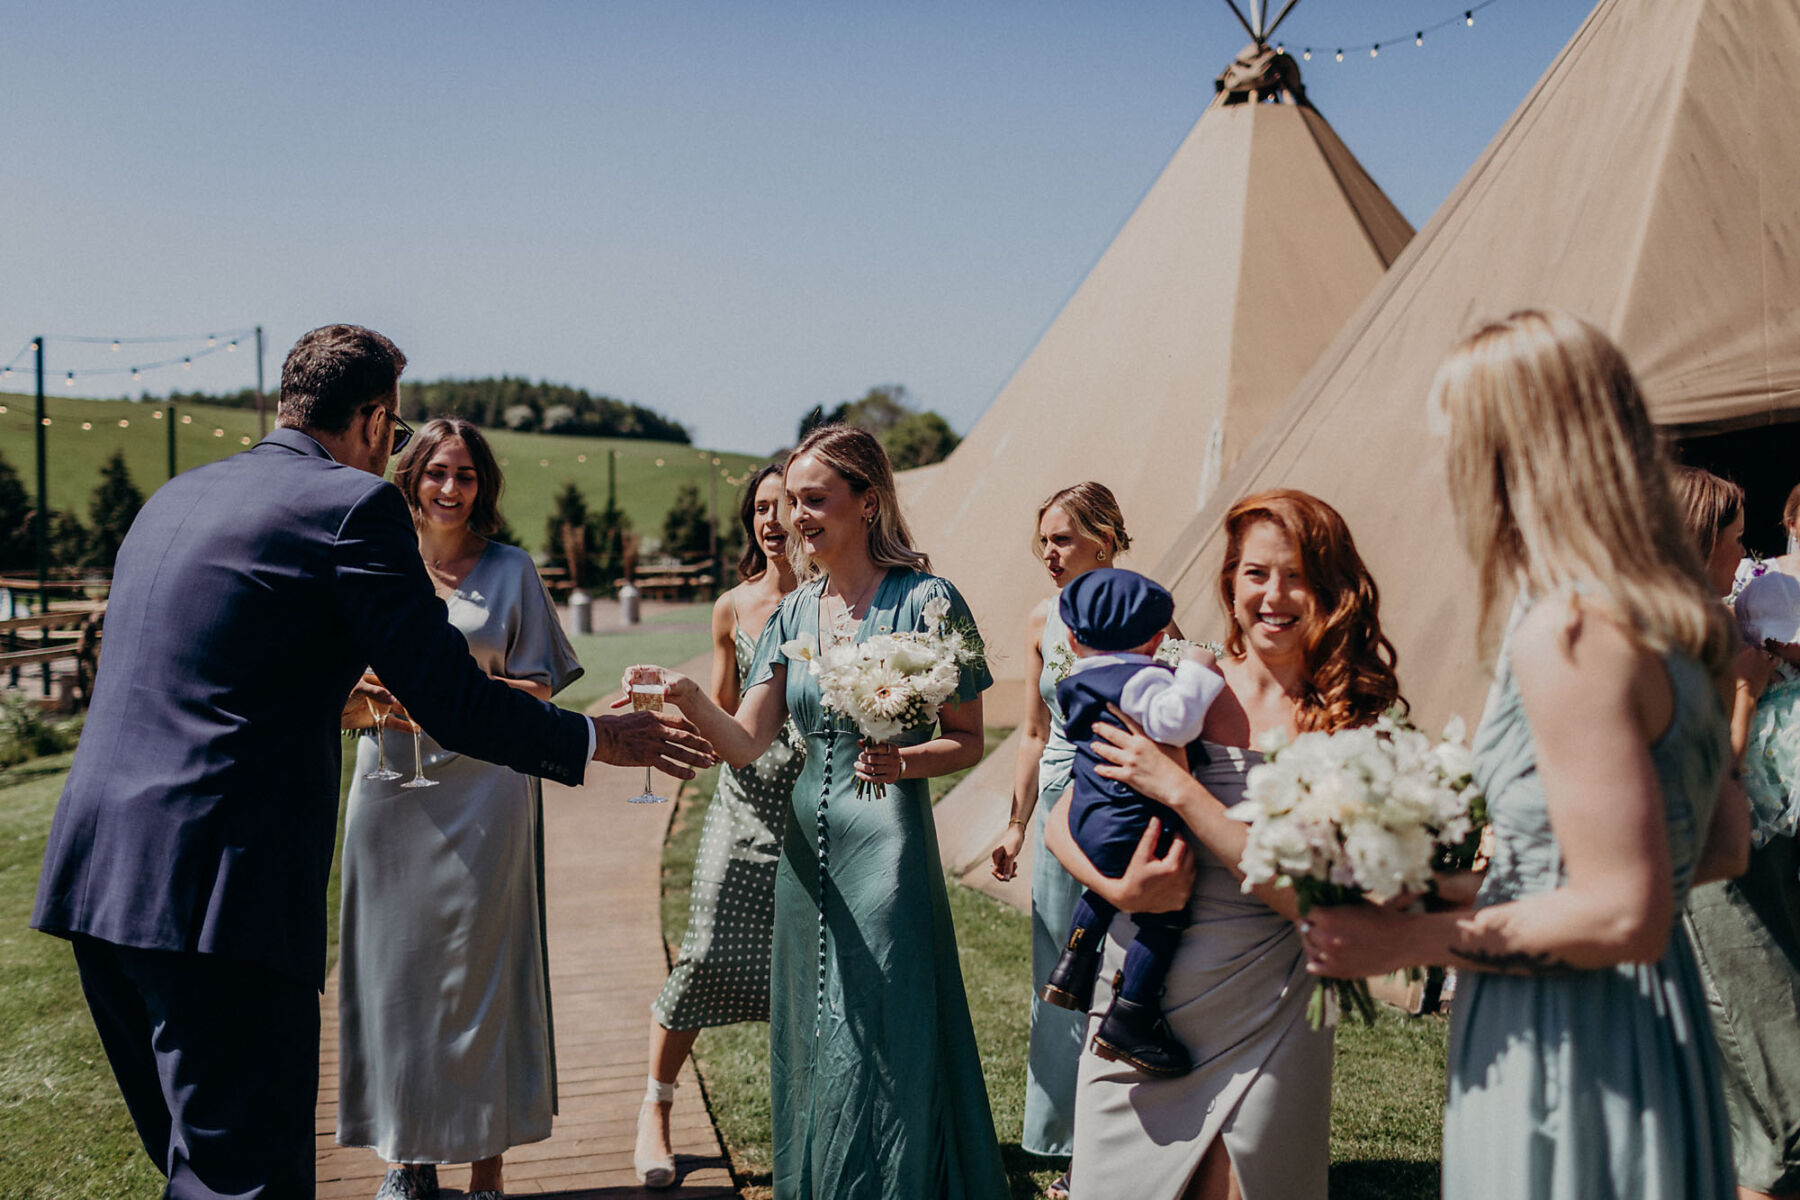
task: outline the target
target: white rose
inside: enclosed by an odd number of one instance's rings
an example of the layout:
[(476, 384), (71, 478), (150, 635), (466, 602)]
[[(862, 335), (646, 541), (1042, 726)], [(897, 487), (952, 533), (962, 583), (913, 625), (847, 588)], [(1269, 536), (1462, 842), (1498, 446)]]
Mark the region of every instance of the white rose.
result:
[(935, 632), (950, 612), (950, 603), (947, 597), (940, 595), (936, 595), (926, 602), (922, 610), (923, 621), (928, 630)]

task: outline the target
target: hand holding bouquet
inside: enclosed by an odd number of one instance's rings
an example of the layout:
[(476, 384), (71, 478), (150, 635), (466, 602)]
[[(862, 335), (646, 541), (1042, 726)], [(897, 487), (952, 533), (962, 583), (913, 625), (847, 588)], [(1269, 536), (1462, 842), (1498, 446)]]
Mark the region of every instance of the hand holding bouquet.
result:
[[(1436, 744), (1397, 710), (1390, 710), (1372, 725), (1330, 733), (1312, 732), (1264, 746), (1266, 761), (1249, 771), (1245, 800), (1228, 812), (1252, 827), (1240, 862), (1245, 892), (1264, 882), (1292, 888), (1302, 915), (1313, 906), (1353, 903), (1365, 899), (1384, 904), (1404, 894), (1432, 890), (1435, 868), (1454, 865), (1474, 849), (1485, 814), (1460, 718), (1452, 721)], [(1330, 980), (1332, 1006), (1322, 979), (1307, 1012), (1315, 1029), (1336, 1016), (1328, 1009), (1343, 1004), (1372, 1022), (1374, 1009), (1364, 980)]]
[[(941, 705), (956, 694), (964, 665), (981, 658), (980, 642), (971, 632), (951, 627), (946, 619), (950, 609), (949, 599), (936, 595), (923, 606), (923, 630), (879, 634), (860, 642), (842, 638), (822, 648), (807, 634), (783, 644), (782, 652), (791, 661), (807, 661), (809, 672), (819, 680), (822, 704), (852, 723), (866, 743), (890, 743), (907, 731), (936, 723)], [(858, 779), (857, 796), (884, 796), (886, 784)]]

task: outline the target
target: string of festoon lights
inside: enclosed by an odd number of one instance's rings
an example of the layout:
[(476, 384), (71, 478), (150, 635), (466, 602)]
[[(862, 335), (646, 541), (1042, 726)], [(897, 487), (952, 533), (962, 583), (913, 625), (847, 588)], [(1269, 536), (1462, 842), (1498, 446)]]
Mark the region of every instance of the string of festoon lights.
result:
[[(1391, 49), (1409, 44), (1415, 47), (1423, 47), (1426, 36), (1454, 26), (1474, 27), (1475, 14), (1500, 0), (1482, 0), (1471, 5), (1466, 5), (1451, 15), (1433, 24), (1420, 26), (1387, 37), (1352, 43), (1335, 43), (1327, 47), (1308, 45), (1302, 45), (1300, 56), (1304, 61), (1312, 61), (1315, 55), (1330, 56), (1338, 63), (1345, 62), (1345, 56), (1377, 58), (1383, 49)], [(1277, 52), (1285, 53), (1285, 44), (1277, 43)]]
[[(171, 368), (190, 369), (195, 361), (215, 354), (236, 352), (243, 341), (255, 337), (255, 327), (196, 334), (146, 337), (100, 337), (80, 335), (46, 335), (41, 339), (46, 348), (53, 343), (109, 346), (111, 353), (122, 353), (126, 346), (167, 346), (193, 345), (192, 350), (151, 360), (132, 360), (130, 364), (57, 371), (65, 388), (73, 388), (78, 379), (127, 376), (139, 382), (145, 373)], [(39, 338), (33, 338), (0, 369), (0, 381), (6, 381), (33, 369), (24, 362), (39, 349)]]

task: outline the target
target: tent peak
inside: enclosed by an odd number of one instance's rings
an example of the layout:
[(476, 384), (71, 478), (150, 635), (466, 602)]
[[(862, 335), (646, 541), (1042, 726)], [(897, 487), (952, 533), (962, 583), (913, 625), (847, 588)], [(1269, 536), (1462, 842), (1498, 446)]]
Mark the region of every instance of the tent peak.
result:
[(1309, 107), (1297, 62), (1290, 55), (1259, 42), (1246, 46), (1217, 78), (1215, 104), (1231, 105), (1244, 103), (1275, 102)]

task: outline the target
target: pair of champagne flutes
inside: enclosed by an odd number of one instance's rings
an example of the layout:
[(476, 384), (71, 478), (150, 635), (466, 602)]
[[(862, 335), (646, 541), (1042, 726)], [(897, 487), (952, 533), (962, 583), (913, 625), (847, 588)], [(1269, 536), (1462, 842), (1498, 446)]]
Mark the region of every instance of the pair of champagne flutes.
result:
[[(661, 669), (653, 666), (635, 666), (628, 669), (626, 681), (633, 711), (660, 711), (663, 707), (667, 689)], [(644, 793), (630, 798), (629, 802), (637, 804), (667, 803), (668, 798), (656, 795), (654, 791), (652, 769), (646, 765)]]
[[(384, 710), (377, 710), (371, 700), (364, 696), (375, 725), (375, 739), (378, 749), (378, 764), (376, 769), (364, 775), (364, 779), (374, 781), (387, 781), (402, 778), (402, 773), (389, 768), (385, 755), (385, 723), (389, 713)], [(439, 782), (426, 777), (424, 773), (420, 727), (413, 721), (412, 736), (415, 760), (415, 776), (399, 786), (408, 789), (417, 789), (437, 786)]]

